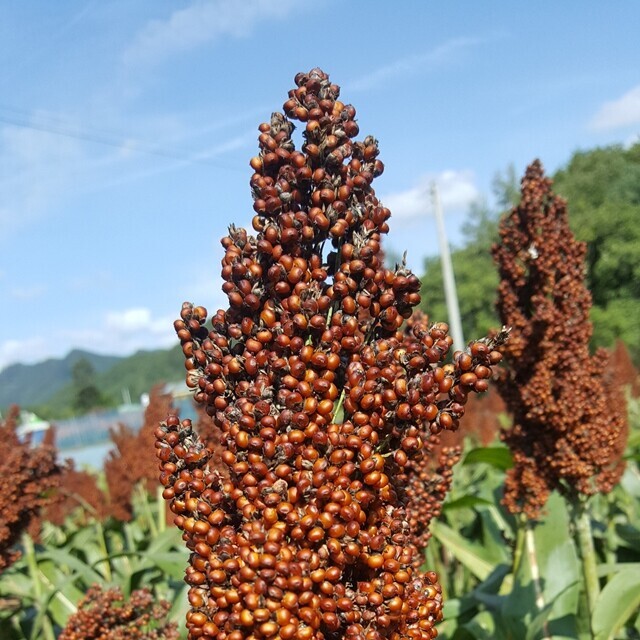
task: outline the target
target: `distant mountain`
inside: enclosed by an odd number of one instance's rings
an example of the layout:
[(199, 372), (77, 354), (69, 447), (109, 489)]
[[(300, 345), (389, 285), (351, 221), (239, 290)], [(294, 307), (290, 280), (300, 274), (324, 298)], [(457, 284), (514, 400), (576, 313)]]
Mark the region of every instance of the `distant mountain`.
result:
[(0, 372), (0, 407), (6, 407), (12, 404), (18, 404), (24, 407), (30, 407), (44, 403), (50, 397), (71, 382), (73, 366), (80, 360), (85, 359), (92, 365), (95, 371), (99, 374), (109, 369), (123, 358), (115, 356), (106, 356), (80, 350), (73, 350), (63, 359), (51, 359), (31, 365), (17, 364), (11, 365)]
[[(103, 395), (107, 397), (115, 407), (122, 403), (127, 393), (133, 402), (137, 402), (141, 394), (147, 392), (157, 383), (174, 382), (185, 378), (184, 359), (180, 345), (173, 348), (168, 350), (140, 351), (126, 358), (116, 358), (112, 365), (95, 376), (95, 384)], [(69, 382), (35, 407), (36, 412), (48, 418), (66, 418), (73, 414), (73, 404), (75, 393), (73, 385)], [(37, 403), (29, 403), (33, 407)]]
[(99, 388), (106, 394), (117, 399), (121, 403), (123, 390), (127, 390), (134, 402), (138, 400), (141, 394), (149, 391), (155, 384), (183, 380), (185, 376), (184, 357), (180, 344), (167, 350), (140, 351), (114, 365), (115, 366), (96, 377)]

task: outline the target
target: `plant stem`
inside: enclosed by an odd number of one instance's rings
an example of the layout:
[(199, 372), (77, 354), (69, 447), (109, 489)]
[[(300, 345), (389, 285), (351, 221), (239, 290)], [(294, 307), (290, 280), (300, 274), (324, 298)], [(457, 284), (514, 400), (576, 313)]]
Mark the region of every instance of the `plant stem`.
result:
[[(525, 543), (532, 581), (536, 599), (536, 605), (541, 612), (545, 607), (545, 602), (543, 592), (541, 585), (540, 573), (535, 546), (534, 527), (533, 522), (527, 518), (524, 529)], [(551, 636), (546, 619), (543, 625), (543, 637), (548, 640)]]
[(343, 389), (333, 412), (331, 419), (333, 423), (342, 410), (343, 405), (345, 398), (345, 393), (346, 393), (345, 389)]
[(127, 549), (132, 550), (132, 551), (136, 549), (136, 544), (134, 538), (132, 534), (131, 528), (129, 523), (125, 523), (123, 527), (126, 541)]
[(112, 574), (109, 553), (106, 542), (104, 527), (100, 520), (96, 520), (95, 523), (97, 531), (97, 539), (104, 557), (104, 561), (99, 564), (104, 564), (105, 577), (108, 582), (112, 582)]
[(36, 551), (33, 545), (33, 541), (28, 534), (24, 533), (22, 536), (22, 545), (24, 549), (24, 556), (31, 575), (31, 579), (33, 582), (33, 593), (38, 600), (42, 595), (42, 585), (39, 577), (38, 562), (36, 558)]
[(69, 599), (62, 591), (58, 590), (52, 582), (40, 571), (40, 578), (42, 581), (50, 590), (55, 591), (55, 593), (53, 597), (60, 601), (63, 606), (72, 614), (77, 612), (77, 606), (72, 602)]
[(150, 533), (153, 538), (157, 537), (158, 533), (156, 525), (156, 521), (153, 516), (149, 501), (149, 495), (146, 489), (142, 483), (138, 483), (136, 487), (136, 491), (149, 526)]
[(516, 536), (515, 545), (513, 549), (512, 566), (511, 573), (506, 576), (500, 588), (499, 594), (504, 595), (511, 593), (516, 577), (521, 569), (524, 553), (525, 544), (526, 518), (524, 516), (517, 518)]
[[(52, 624), (45, 610), (43, 610), (44, 604), (43, 594), (44, 594), (41, 578), (41, 574), (36, 557), (33, 541), (28, 534), (23, 534), (22, 539), (22, 543), (29, 572), (33, 586), (35, 598), (39, 612), (38, 618), (42, 617), (42, 631), (46, 640), (55, 640), (55, 636)], [(37, 629), (38, 628), (34, 628), (34, 633)]]
[(81, 496), (74, 492), (68, 491), (63, 488), (60, 488), (60, 492), (61, 494), (74, 500), (93, 517), (98, 520), (99, 515), (94, 507), (89, 503)]
[(25, 533), (22, 537), (22, 544), (24, 551), (26, 561), (33, 584), (33, 588), (35, 597), (38, 601), (41, 600), (42, 594), (42, 584), (39, 577), (39, 571), (33, 541), (29, 535)]
[(579, 552), (582, 568), (588, 613), (589, 626), (591, 631), (591, 636), (594, 637), (592, 625), (592, 617), (596, 602), (599, 596), (600, 588), (597, 570), (597, 562), (591, 527), (590, 515), (586, 503), (581, 503), (577, 500), (573, 503), (572, 516), (574, 523), (574, 530), (576, 542)]
[(540, 580), (540, 572), (536, 553), (533, 527), (530, 520), (526, 520), (525, 527), (525, 541), (527, 554), (529, 562), (530, 570), (536, 598), (536, 605), (540, 609), (544, 608), (544, 598), (542, 592)]
[(157, 515), (157, 527), (159, 532), (164, 532), (166, 529), (166, 502), (163, 497), (163, 492), (164, 488), (162, 485), (158, 485), (156, 489)]
[(513, 557), (512, 572), (514, 576), (517, 573), (521, 566), (525, 544), (525, 532), (526, 526), (525, 521), (519, 520), (516, 535), (516, 539)]

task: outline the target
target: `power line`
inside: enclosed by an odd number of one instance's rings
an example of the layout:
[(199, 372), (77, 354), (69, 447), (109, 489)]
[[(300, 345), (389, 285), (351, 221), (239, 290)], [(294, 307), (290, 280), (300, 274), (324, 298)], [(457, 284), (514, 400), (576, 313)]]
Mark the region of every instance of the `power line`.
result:
[[(0, 114), (0, 121), (10, 125), (52, 134), (91, 143), (100, 144), (123, 150), (177, 160), (188, 163), (205, 165), (232, 171), (242, 171), (242, 168), (199, 157), (193, 154), (189, 155), (179, 151), (151, 145), (136, 139), (132, 139), (128, 142), (121, 139), (115, 139), (76, 128), (60, 126), (39, 124), (28, 118), (10, 117)], [(19, 114), (20, 110), (0, 106), (3, 111), (12, 111)]]

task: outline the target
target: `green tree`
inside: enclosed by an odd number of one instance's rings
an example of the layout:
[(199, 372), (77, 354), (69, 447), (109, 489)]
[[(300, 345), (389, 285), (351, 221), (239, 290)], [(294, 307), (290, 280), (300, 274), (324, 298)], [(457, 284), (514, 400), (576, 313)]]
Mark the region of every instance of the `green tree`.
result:
[[(592, 346), (612, 347), (617, 339), (623, 339), (636, 363), (640, 362), (640, 270), (640, 143), (628, 149), (613, 146), (575, 153), (567, 165), (553, 176), (555, 191), (567, 199), (571, 228), (577, 239), (588, 243), (587, 268), (587, 283), (593, 298), (591, 317), (593, 328)], [(482, 335), (487, 329), (498, 325), (494, 304), (497, 278), (488, 252), (496, 237), (499, 214), (482, 203), (473, 204), (463, 231), (464, 244), (452, 250), (452, 258), (460, 302), (463, 330), (467, 338)], [(439, 257), (427, 257), (422, 282), (430, 284), (422, 290), (422, 307), (434, 319), (447, 319)], [(493, 183), (494, 197), (499, 208), (504, 211), (518, 203), (519, 193), (515, 169), (511, 166), (495, 176)]]
[(74, 409), (79, 413), (85, 413), (97, 407), (107, 406), (107, 400), (100, 391), (95, 382), (96, 375), (93, 367), (87, 359), (82, 358), (75, 363), (72, 370), (72, 381), (74, 389)]
[[(500, 213), (492, 209), (481, 199), (471, 204), (468, 217), (462, 228), (464, 246), (451, 250), (451, 254), (459, 301), (461, 318), (465, 341), (485, 335), (490, 328), (497, 328), (498, 322), (494, 307), (498, 282), (498, 277), (490, 255), (491, 245), (498, 240), (497, 225)], [(421, 293), (422, 299), (421, 307), (434, 321), (448, 319), (443, 283), (440, 256), (433, 256), (425, 259)], [(511, 164), (503, 174), (498, 172), (493, 181), (494, 198), (502, 210), (515, 205), (519, 198), (519, 191), (515, 168)]]
[(500, 211), (506, 211), (517, 205), (520, 201), (521, 197), (519, 177), (514, 163), (510, 163), (504, 172), (498, 172), (494, 177), (492, 183), (492, 190)]
[(568, 200), (571, 226), (577, 238), (588, 243), (587, 267), (588, 271), (588, 284), (593, 296), (592, 320), (594, 325), (593, 345), (612, 347), (617, 337), (625, 342), (636, 362), (640, 360), (640, 297), (640, 143), (628, 149), (617, 145), (574, 154), (566, 168), (559, 171), (554, 178), (556, 190)]

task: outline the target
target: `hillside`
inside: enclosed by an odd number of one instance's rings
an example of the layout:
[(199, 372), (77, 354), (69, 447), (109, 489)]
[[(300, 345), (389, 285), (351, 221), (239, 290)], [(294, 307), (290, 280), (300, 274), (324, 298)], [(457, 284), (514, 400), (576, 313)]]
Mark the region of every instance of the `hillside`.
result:
[[(139, 351), (131, 356), (120, 359), (107, 370), (95, 375), (95, 384), (114, 406), (123, 402), (123, 391), (128, 391), (133, 402), (137, 401), (141, 394), (149, 391), (155, 384), (181, 380), (184, 376), (184, 357), (179, 345), (169, 350)], [(37, 413), (47, 418), (64, 418), (74, 414), (72, 409), (75, 391), (73, 386), (70, 382), (35, 408)]]
[(18, 404), (25, 407), (42, 404), (49, 398), (71, 382), (73, 366), (80, 360), (85, 359), (91, 364), (96, 373), (100, 374), (111, 368), (123, 358), (115, 356), (100, 355), (76, 349), (70, 352), (64, 359), (51, 359), (31, 365), (17, 364), (11, 365), (0, 372), (0, 408), (5, 408), (12, 404)]

